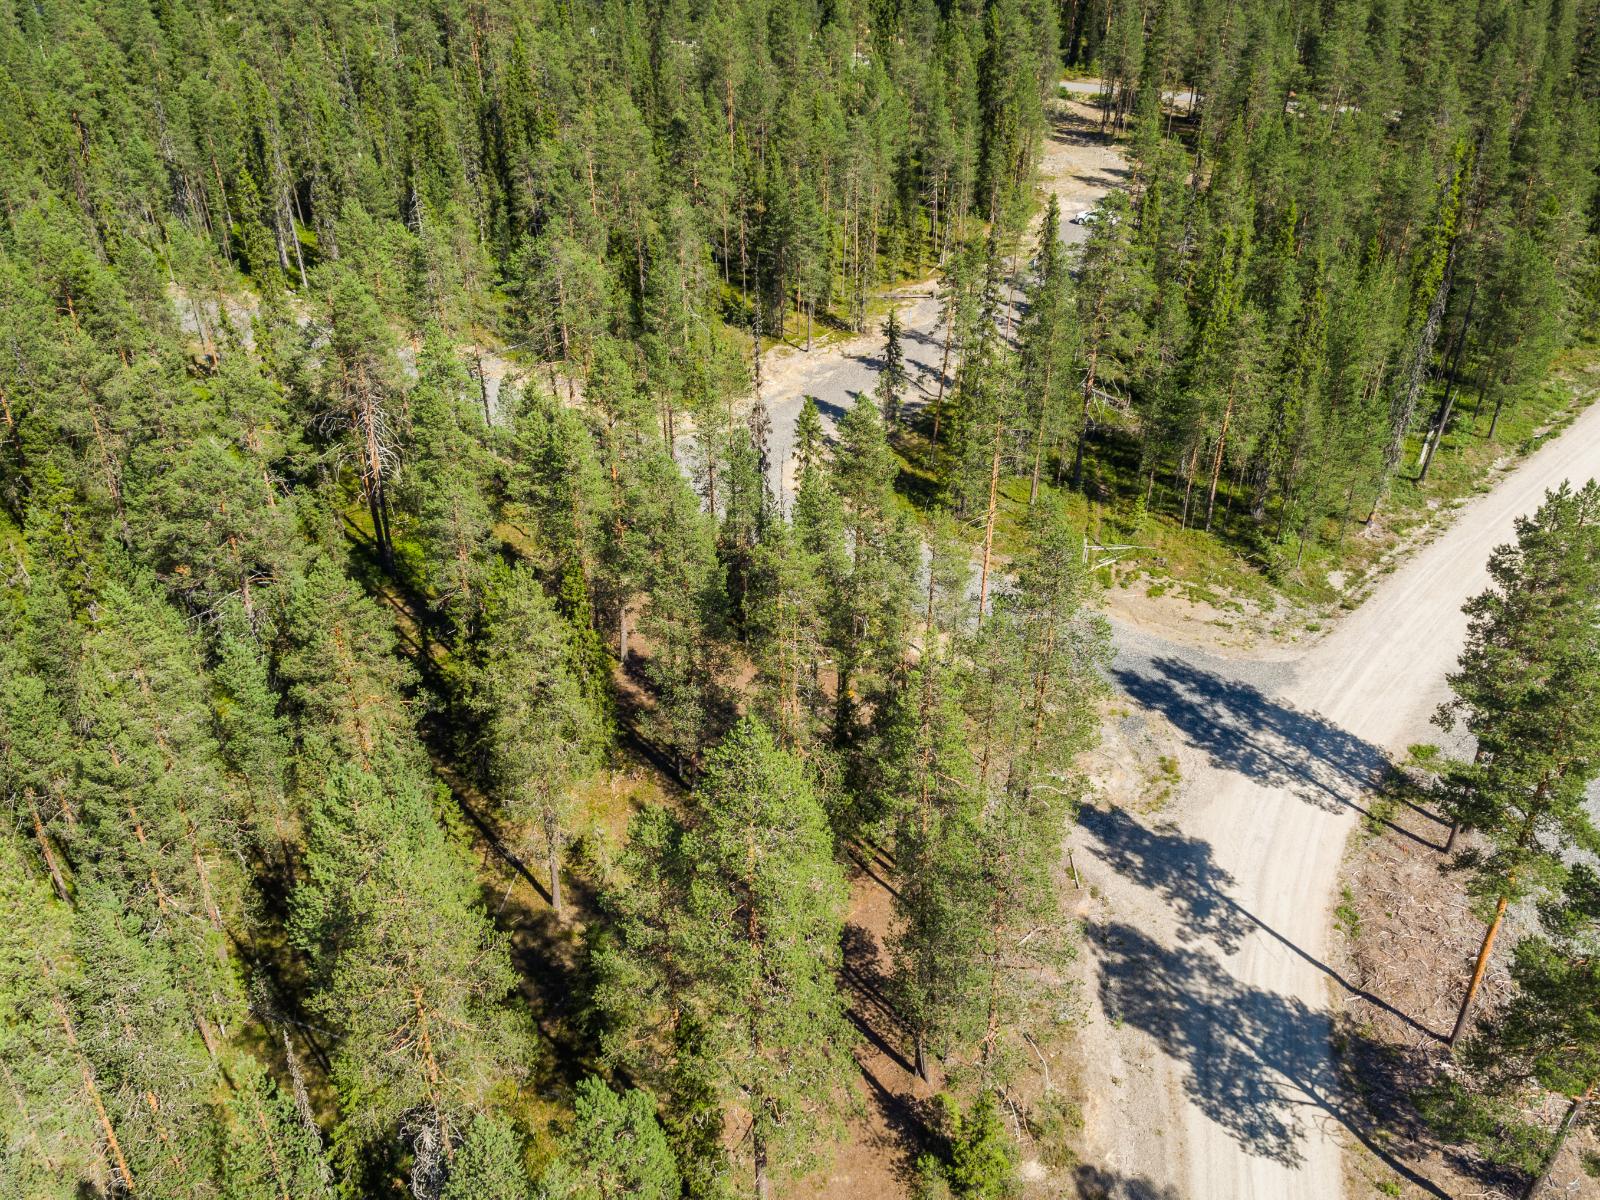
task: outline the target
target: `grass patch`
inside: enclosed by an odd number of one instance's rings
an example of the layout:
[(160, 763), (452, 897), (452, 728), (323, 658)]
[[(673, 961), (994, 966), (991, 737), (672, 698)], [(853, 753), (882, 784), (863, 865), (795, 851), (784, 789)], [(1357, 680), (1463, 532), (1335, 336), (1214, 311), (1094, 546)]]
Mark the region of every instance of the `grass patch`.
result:
[(1182, 776), (1179, 761), (1175, 756), (1163, 754), (1158, 758), (1150, 780), (1154, 793), (1152, 804), (1154, 808), (1160, 809), (1177, 796), (1182, 782)]

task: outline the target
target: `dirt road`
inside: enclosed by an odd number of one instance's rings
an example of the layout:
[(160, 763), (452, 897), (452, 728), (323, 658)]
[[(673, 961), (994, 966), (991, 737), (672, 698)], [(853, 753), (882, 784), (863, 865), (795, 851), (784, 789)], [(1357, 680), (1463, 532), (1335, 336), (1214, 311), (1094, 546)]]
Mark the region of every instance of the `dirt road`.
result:
[(1184, 798), (1157, 822), (1117, 811), (1087, 810), (1073, 837), (1099, 899), (1090, 915), (1097, 980), (1090, 1041), (1105, 1051), (1090, 1064), (1088, 1130), (1092, 1152), (1137, 1195), (1168, 1195), (1185, 1200), (1334, 1200), (1344, 1193), (1340, 1146), (1357, 1134), (1335, 1077), (1329, 1041), (1331, 1008), (1353, 993), (1324, 963), (1338, 866), (1366, 784), (1389, 754), (1438, 735), (1427, 724), (1465, 636), (1462, 601), (1487, 587), (1486, 561), (1493, 547), (1511, 538), (1513, 518), (1536, 508), (1547, 488), (1600, 476), (1600, 406), (1593, 406), (1568, 430), (1461, 512), (1445, 532), (1409, 560), (1317, 646), (1292, 663), (1244, 663), (1214, 658), (1121, 629), (1114, 681), (1129, 697), (1172, 722), (1183, 742)]
[[(1342, 1149), (1353, 1123), (1333, 1070), (1330, 1006), (1351, 993), (1323, 962), (1337, 869), (1366, 784), (1394, 751), (1433, 735), (1427, 723), (1464, 636), (1461, 602), (1485, 586), (1487, 554), (1554, 483), (1600, 475), (1600, 406), (1458, 515), (1448, 530), (1408, 561), (1330, 635), (1297, 659), (1223, 659), (1159, 636), (1169, 621), (1116, 622), (1115, 685), (1144, 710), (1160, 715), (1182, 741), (1183, 796), (1157, 818), (1135, 818), (1119, 810), (1087, 810), (1071, 837), (1085, 878), (1091, 945), (1089, 1053), (1082, 1064), (1089, 1162), (1077, 1175), (1114, 1200), (1333, 1200), (1343, 1194)], [(810, 354), (771, 355), (764, 397), (771, 414), (775, 492), (792, 499), (793, 429), (804, 395), (814, 395), (830, 428), (858, 394), (875, 386), (882, 335), (874, 333)], [(894, 1194), (903, 1186), (881, 1146), (898, 1145), (910, 1068), (881, 1046), (868, 1057), (870, 1116), (829, 1181), (828, 1195)], [(1093, 203), (1125, 175), (1119, 151), (1097, 136), (1097, 111), (1076, 102), (1064, 104), (1042, 171), (1067, 216)], [(937, 388), (943, 347), (937, 299), (927, 287), (907, 290), (900, 310), (913, 388), (930, 397)], [(1064, 239), (1081, 239), (1082, 227), (1064, 225)]]
[[(808, 352), (787, 347), (766, 356), (763, 395), (771, 420), (769, 443), (773, 489), (786, 511), (794, 492), (794, 427), (806, 395), (815, 397), (829, 436), (860, 392), (872, 393), (881, 369), (882, 331), (875, 328), (858, 337)], [(1057, 195), (1062, 214), (1062, 240), (1071, 245), (1084, 239), (1087, 229), (1070, 223), (1070, 216), (1095, 204), (1127, 174), (1119, 147), (1099, 135), (1099, 111), (1075, 99), (1061, 102), (1054, 113), (1051, 136), (1040, 159), (1041, 182), (1047, 192)], [(897, 292), (911, 392), (909, 406), (930, 402), (936, 393), (944, 357), (940, 306), (932, 282)]]

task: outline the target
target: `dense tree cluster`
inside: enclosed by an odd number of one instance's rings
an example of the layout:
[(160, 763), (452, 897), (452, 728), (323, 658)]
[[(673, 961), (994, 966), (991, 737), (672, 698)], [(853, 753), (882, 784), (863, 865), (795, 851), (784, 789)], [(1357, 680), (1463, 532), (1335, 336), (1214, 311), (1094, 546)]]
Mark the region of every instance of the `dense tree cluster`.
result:
[(1327, 5), (1288, 13), (1270, 5), (1085, 0), (1063, 5), (1062, 30), (1069, 59), (1099, 65), (1108, 97), (1102, 128), (1127, 131), (1131, 159), (1127, 184), (1100, 205), (1072, 273), (1041, 250), (1022, 347), (1010, 354), (991, 334), (1000, 247), (975, 245), (945, 273), (950, 333), (963, 353), (952, 415), (945, 401), (931, 464), (981, 510), (988, 468), (1033, 477), (1053, 459), (1057, 480), (1209, 530), (1229, 511), (1230, 531), (1272, 570), (1298, 563), (1308, 542), (1336, 541), (1351, 524), (1381, 513), (1396, 479), (1425, 477), (1446, 433), (1465, 422), (1492, 437), (1503, 413), (1543, 384), (1554, 351), (1592, 326), (1596, 310), (1597, 18), (1593, 5)]
[[(840, 970), (844, 838), (892, 836), (905, 803), (883, 780), (909, 753), (895, 723), (918, 696), (916, 631), (940, 637), (945, 718), (985, 732), (982, 765), (934, 851), (952, 869), (985, 838), (998, 857), (964, 898), (983, 940), (940, 934), (936, 895), (905, 912), (989, 999), (927, 1026), (935, 1054), (995, 1081), (1028, 957), (1017, 943), (1055, 904), (1048, 882), (1093, 685), (1093, 638), (1066, 528), (974, 643), (967, 598), (952, 592), (918, 624), (919, 539), (893, 493), (896, 467), (876, 406), (863, 400), (830, 448), (813, 428), (791, 524), (769, 494), (762, 437), (734, 408), (750, 377), (730, 327), (861, 323), (873, 285), (937, 259), (962, 224), (1025, 204), (1055, 46), (1050, 10), (1017, 4), (960, 12), (780, 8), (222, 9), (61, 4), (5, 14), (5, 225), (0, 237), (5, 579), (0, 625), (0, 782), (10, 819), (1, 837), (0, 1068), (5, 1084), (0, 1191), (52, 1195), (529, 1197), (713, 1196), (802, 1174), (818, 1162), (854, 1091)], [(613, 870), (583, 865), (586, 936), (563, 942), (593, 985), (560, 1050), (534, 1024), (522, 995), (562, 987), (517, 956), (483, 891), (464, 812), (499, 834), (494, 846), (545, 891), (559, 929), (586, 790), (618, 751), (618, 733), (688, 791), (680, 802), (639, 812)], [(550, 368), (491, 389), (481, 347), (493, 335)], [(556, 1054), (569, 1087), (553, 1134), (536, 1101)], [(1040, 639), (1060, 641), (1035, 688), (1025, 656)]]

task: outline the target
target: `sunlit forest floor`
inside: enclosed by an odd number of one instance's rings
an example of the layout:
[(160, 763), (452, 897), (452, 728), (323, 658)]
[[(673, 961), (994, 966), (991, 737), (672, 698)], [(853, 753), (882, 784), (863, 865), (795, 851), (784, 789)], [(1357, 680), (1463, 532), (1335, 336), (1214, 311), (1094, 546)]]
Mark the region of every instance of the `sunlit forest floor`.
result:
[[(1464, 873), (1440, 870), (1448, 826), (1430, 811), (1413, 778), (1397, 771), (1384, 791), (1371, 799), (1371, 816), (1350, 842), (1335, 920), (1334, 963), (1361, 993), (1336, 995), (1336, 1043), (1347, 1085), (1376, 1125), (1390, 1154), (1451, 1196), (1517, 1196), (1526, 1181), (1485, 1158), (1456, 1127), (1439, 1080), (1450, 1078), (1451, 1056), (1443, 1041), (1456, 1017), (1463, 967), (1477, 952), (1482, 930), (1466, 891)], [(1597, 1186), (1589, 1166), (1600, 1163), (1600, 1143), (1589, 1129), (1571, 1138), (1553, 1169), (1552, 1195), (1593, 1195)], [(1367, 1153), (1350, 1155), (1347, 1187), (1354, 1200), (1373, 1200), (1380, 1196), (1420, 1197), (1428, 1194)], [(1513, 990), (1506, 960), (1497, 954), (1484, 981), (1485, 1007), (1503, 1004)], [(1537, 925), (1531, 912), (1512, 910), (1507, 946)], [(1549, 1128), (1560, 1116), (1554, 1102), (1545, 1111), (1513, 1114)]]

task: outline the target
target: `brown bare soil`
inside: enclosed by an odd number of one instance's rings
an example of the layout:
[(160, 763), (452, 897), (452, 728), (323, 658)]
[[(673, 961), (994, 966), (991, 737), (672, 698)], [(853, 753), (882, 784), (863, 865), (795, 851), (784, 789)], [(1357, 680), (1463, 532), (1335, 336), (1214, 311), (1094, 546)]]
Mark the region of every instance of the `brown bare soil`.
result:
[[(1410, 798), (1416, 790), (1398, 782), (1387, 797), (1376, 798), (1361, 832), (1352, 839), (1345, 865), (1332, 949), (1334, 969), (1349, 980), (1351, 990), (1340, 989), (1334, 994), (1336, 1042), (1344, 1084), (1369, 1118), (1367, 1132), (1389, 1163), (1355, 1145), (1347, 1158), (1347, 1191), (1352, 1200), (1382, 1196), (1512, 1200), (1522, 1196), (1527, 1181), (1486, 1161), (1472, 1149), (1444, 1143), (1418, 1113), (1412, 1098), (1456, 1069), (1444, 1040), (1453, 1026), (1464, 985), (1485, 928), (1469, 904), (1462, 875), (1448, 870), (1443, 850), (1449, 827)], [(1600, 1183), (1582, 1171), (1582, 1154), (1595, 1150), (1592, 1134), (1577, 1134), (1570, 1141), (1545, 1194), (1550, 1198), (1600, 1197)], [(1477, 1012), (1486, 1015), (1505, 1002), (1511, 986), (1507, 968), (1511, 948), (1524, 928), (1513, 911), (1491, 963)], [(1528, 1117), (1557, 1120), (1559, 1105)]]
[(795, 1190), (795, 1195), (813, 1194), (824, 1200), (845, 1200), (856, 1197), (896, 1197), (909, 1195), (917, 1156), (930, 1144), (934, 1122), (933, 1091), (916, 1076), (906, 1050), (908, 1040), (887, 993), (888, 956), (884, 946), (892, 916), (891, 864), (869, 846), (857, 846), (852, 852), (851, 906), (844, 939), (843, 991), (850, 1005), (849, 1016), (860, 1037), (855, 1053), (861, 1072), (856, 1085), (859, 1108), (825, 1176)]

